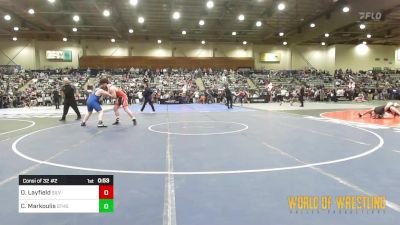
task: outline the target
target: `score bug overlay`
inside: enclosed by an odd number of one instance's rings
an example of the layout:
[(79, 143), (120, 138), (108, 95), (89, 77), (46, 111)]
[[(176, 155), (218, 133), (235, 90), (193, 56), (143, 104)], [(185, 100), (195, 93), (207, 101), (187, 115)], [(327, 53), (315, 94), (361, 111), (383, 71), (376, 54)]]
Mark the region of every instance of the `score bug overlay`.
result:
[(19, 175), (19, 212), (22, 213), (112, 213), (114, 210), (114, 198), (113, 175)]

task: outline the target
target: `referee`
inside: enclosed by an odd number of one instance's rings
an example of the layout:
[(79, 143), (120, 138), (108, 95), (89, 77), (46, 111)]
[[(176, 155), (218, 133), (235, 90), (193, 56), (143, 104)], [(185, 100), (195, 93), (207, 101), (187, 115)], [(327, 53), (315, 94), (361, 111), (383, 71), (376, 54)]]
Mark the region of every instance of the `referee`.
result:
[(145, 90), (143, 92), (144, 102), (142, 107), (141, 110), (142, 113), (147, 103), (149, 103), (151, 107), (153, 112), (155, 112), (154, 106), (153, 105), (152, 98), (153, 90), (149, 87), (148, 82), (145, 87)]
[(62, 119), (61, 117), (60, 121), (65, 121), (70, 107), (74, 110), (77, 115), (77, 120), (79, 120), (81, 119), (81, 115), (77, 106), (77, 104), (75, 98), (75, 91), (76, 93), (75, 87), (73, 87), (68, 79), (69, 78), (64, 78), (63, 80), (64, 86), (63, 84), (62, 90), (61, 88), (64, 98), (64, 105)]

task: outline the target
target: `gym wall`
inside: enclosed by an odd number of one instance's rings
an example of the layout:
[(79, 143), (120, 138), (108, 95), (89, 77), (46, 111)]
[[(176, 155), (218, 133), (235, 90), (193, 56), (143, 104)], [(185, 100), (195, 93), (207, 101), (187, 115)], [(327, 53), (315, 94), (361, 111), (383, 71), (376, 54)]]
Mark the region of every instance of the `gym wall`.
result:
[[(184, 43), (176, 43), (166, 42), (161, 44), (146, 42), (141, 43), (124, 41), (120, 42), (112, 43), (108, 41), (94, 40), (83, 40), (79, 42), (72, 41), (64, 42), (26, 40), (20, 39), (15, 42), (8, 39), (0, 39), (0, 65), (15, 64), (21, 65), (25, 68), (30, 69), (38, 69), (68, 67), (79, 68), (79, 58), (83, 56), (140, 56), (163, 57), (226, 57), (235, 59), (240, 58), (252, 57), (254, 61), (254, 67), (258, 69), (271, 69), (275, 70), (286, 69), (301, 69), (313, 67), (319, 69), (324, 69), (332, 72), (337, 68), (351, 68), (355, 70), (366, 70), (378, 67), (400, 68), (400, 57), (396, 57), (397, 52), (400, 52), (400, 46), (374, 45), (367, 45), (363, 47), (352, 45), (335, 45), (331, 46), (311, 45), (290, 46), (276, 45), (255, 45), (249, 44), (245, 46), (240, 43), (208, 43), (205, 45), (196, 42)], [(45, 56), (46, 50), (72, 50), (72, 62), (48, 61)], [(280, 62), (269, 63), (260, 62), (260, 54), (265, 52), (272, 53), (279, 53), (280, 57)]]

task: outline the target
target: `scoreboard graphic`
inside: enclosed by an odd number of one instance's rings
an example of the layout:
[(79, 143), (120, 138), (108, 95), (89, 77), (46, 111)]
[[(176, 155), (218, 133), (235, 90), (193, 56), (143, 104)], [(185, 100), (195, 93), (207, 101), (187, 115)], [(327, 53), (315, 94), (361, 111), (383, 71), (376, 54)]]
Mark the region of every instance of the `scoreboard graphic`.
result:
[(22, 213), (112, 213), (114, 210), (114, 198), (113, 175), (19, 175), (19, 212)]

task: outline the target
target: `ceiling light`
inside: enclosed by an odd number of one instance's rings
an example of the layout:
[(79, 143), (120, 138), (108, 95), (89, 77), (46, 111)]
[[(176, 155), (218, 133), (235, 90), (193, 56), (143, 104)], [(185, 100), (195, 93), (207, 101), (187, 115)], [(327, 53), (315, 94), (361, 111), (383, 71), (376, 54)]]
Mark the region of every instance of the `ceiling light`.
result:
[(203, 44), (207, 43), (203, 40), (201, 42), (201, 44), (205, 45)]
[(243, 45), (247, 45), (247, 41), (243, 41)]
[(81, 19), (80, 18), (78, 15), (74, 15), (73, 18), (74, 21), (77, 22)]
[(8, 14), (4, 16), (4, 19), (7, 21), (11, 20), (11, 16)]
[(281, 36), (284, 36), (284, 34), (285, 33), (281, 32), (280, 31), (279, 36), (283, 37)]
[(285, 40), (283, 43), (283, 45), (287, 45), (288, 44)]
[(33, 15), (35, 13), (34, 9), (29, 9), (28, 12), (29, 14)]
[(282, 11), (283, 10), (287, 7), (286, 6), (284, 3), (279, 3), (278, 6), (278, 10)]
[(12, 41), (13, 39), (13, 41), (17, 41), (17, 37), (13, 37)]
[(314, 28), (316, 26), (315, 23), (311, 23), (310, 26), (312, 28)]
[(214, 2), (210, 0), (210, 2), (209, 0), (206, 4), (207, 8), (209, 8), (210, 9), (214, 7)]
[(342, 11), (346, 13), (350, 11), (350, 8), (348, 6), (344, 6), (342, 9)]
[(329, 37), (330, 36), (329, 33), (325, 33), (324, 35), (325, 37)]
[(245, 20), (245, 16), (242, 14), (241, 13), (238, 17), (238, 20), (241, 21)]
[(205, 22), (204, 20), (200, 20), (199, 23), (200, 26), (202, 26), (206, 23)]
[(114, 43), (115, 41), (114, 37), (113, 39), (112, 37), (111, 42)]
[(179, 12), (174, 12), (173, 15), (173, 19), (177, 19), (176, 20), (180, 18), (180, 16), (181, 16)]
[(138, 2), (138, 0), (130, 0), (130, 4), (133, 6), (136, 6)]
[(132, 33), (135, 31), (133, 29), (129, 29), (129, 33), (133, 34)]
[(186, 35), (187, 33), (184, 29), (182, 32), (182, 35)]
[(161, 42), (163, 41), (159, 39), (157, 42), (159, 44), (163, 43)]
[(321, 45), (324, 46), (327, 44), (325, 42), (321, 42)]
[(14, 27), (13, 30), (15, 31), (19, 31), (19, 27)]
[(261, 21), (257, 21), (256, 24), (257, 28), (258, 27), (262, 26), (262, 22)]
[(366, 27), (366, 25), (364, 24), (360, 24), (359, 28), (360, 26), (360, 29), (365, 29)]
[(75, 28), (72, 28), (73, 33), (74, 32), (77, 32), (78, 30), (78, 29), (74, 27)]
[(68, 39), (65, 37), (63, 39), (64, 42), (67, 42)]
[(54, 0), (48, 0), (48, 2), (53, 3), (56, 1)]
[(371, 34), (367, 34), (367, 38), (371, 38), (373, 36)]
[(233, 31), (232, 34), (234, 36), (238, 35), (237, 34), (237, 32)]
[(110, 11), (108, 10), (104, 10), (103, 13), (104, 16), (106, 17), (110, 16)]
[(145, 19), (143, 17), (139, 17), (138, 20), (139, 23), (144, 23)]
[(367, 42), (365, 41), (362, 42), (363, 45), (367, 45)]

